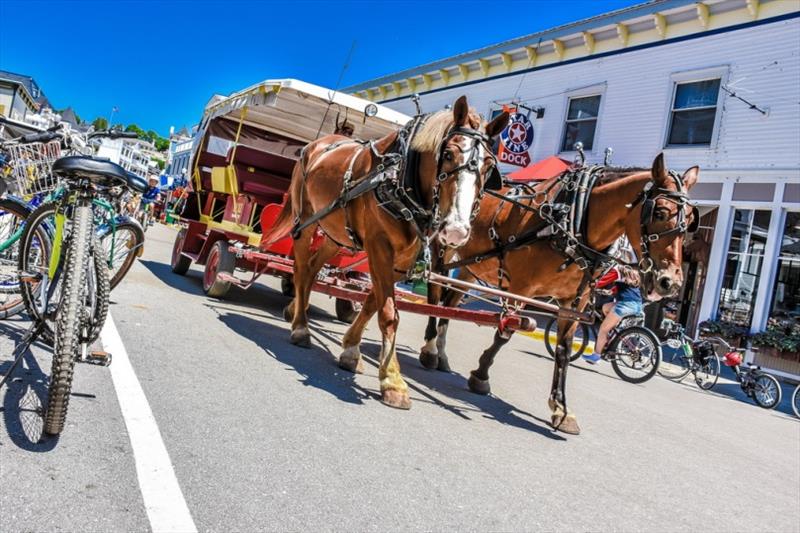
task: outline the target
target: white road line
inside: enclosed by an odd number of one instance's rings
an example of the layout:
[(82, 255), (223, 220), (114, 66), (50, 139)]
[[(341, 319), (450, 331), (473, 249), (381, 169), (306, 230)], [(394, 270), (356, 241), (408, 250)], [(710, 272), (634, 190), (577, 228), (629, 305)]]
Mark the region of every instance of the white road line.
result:
[(140, 489), (152, 530), (157, 533), (166, 532), (188, 533), (197, 531), (175, 475), (171, 461), (143, 390), (137, 378), (117, 329), (110, 314), (105, 323), (101, 336), (104, 349), (111, 354), (113, 358), (110, 370), (113, 382), (132, 446)]

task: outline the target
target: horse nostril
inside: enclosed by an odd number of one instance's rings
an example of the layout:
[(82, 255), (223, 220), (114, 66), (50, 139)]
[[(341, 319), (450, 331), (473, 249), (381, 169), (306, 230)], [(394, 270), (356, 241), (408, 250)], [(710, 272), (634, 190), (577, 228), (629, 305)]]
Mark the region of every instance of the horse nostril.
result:
[(669, 277), (664, 276), (659, 279), (659, 284), (660, 288), (664, 291), (668, 291), (672, 288), (672, 283)]

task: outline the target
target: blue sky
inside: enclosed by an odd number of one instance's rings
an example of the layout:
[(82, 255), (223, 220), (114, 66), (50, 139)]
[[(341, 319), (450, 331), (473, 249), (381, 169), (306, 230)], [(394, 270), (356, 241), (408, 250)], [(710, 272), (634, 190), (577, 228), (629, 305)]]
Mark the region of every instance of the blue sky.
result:
[(113, 106), (120, 108), (113, 122), (134, 123), (165, 135), (170, 126), (190, 125), (198, 121), (205, 103), (213, 93), (227, 94), (264, 79), (291, 77), (334, 88), (354, 39), (356, 44), (351, 63), (342, 78), (342, 87), (410, 67), (641, 2), (634, 0), (439, 1), (355, 2), (187, 1), (63, 1), (57, 2), (0, 0), (0, 69), (33, 76), (56, 108), (71, 105), (82, 118), (108, 117)]

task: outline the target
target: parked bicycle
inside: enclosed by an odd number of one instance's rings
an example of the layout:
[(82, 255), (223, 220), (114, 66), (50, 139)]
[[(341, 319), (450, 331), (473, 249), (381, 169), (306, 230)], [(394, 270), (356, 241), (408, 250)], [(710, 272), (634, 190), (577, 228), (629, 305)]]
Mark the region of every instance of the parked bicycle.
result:
[(792, 408), (795, 415), (800, 419), (800, 383), (795, 388), (792, 397)]
[[(609, 338), (601, 357), (610, 362), (614, 371), (622, 380), (632, 383), (642, 383), (652, 378), (658, 370), (661, 360), (661, 344), (657, 336), (644, 325), (644, 313), (623, 316), (618, 325), (609, 332)], [(570, 361), (576, 361), (586, 350), (590, 338), (596, 338), (598, 331), (597, 323), (602, 321), (603, 317), (599, 310), (595, 308), (593, 312), (595, 319), (594, 324), (578, 323), (581, 336), (581, 346), (570, 355)], [(557, 329), (557, 317), (549, 320), (544, 328), (545, 344), (548, 353), (552, 358), (555, 352), (555, 348), (551, 339), (551, 333), (554, 339)]]
[(685, 328), (678, 322), (670, 318), (664, 318), (660, 328), (666, 332), (666, 344), (670, 349), (663, 357), (658, 372), (661, 376), (674, 381), (680, 382), (691, 373), (697, 386), (704, 390), (710, 390), (715, 386), (718, 380), (721, 368), (720, 359), (717, 353), (715, 345), (724, 341), (717, 338), (699, 338), (693, 339), (685, 334)]
[(765, 372), (759, 367), (748, 363), (748, 367), (741, 369), (743, 359), (741, 351), (731, 348), (728, 343), (720, 339), (726, 351), (722, 359), (724, 365), (732, 368), (743, 391), (759, 406), (766, 409), (772, 409), (781, 403), (782, 391), (779, 381), (773, 376)]

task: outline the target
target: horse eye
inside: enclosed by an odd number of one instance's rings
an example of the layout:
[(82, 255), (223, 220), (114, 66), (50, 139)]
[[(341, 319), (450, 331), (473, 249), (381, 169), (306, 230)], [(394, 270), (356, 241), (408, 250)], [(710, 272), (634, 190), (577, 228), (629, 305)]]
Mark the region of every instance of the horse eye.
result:
[(657, 210), (655, 214), (655, 219), (659, 221), (663, 221), (667, 220), (668, 216), (668, 213), (664, 210)]

